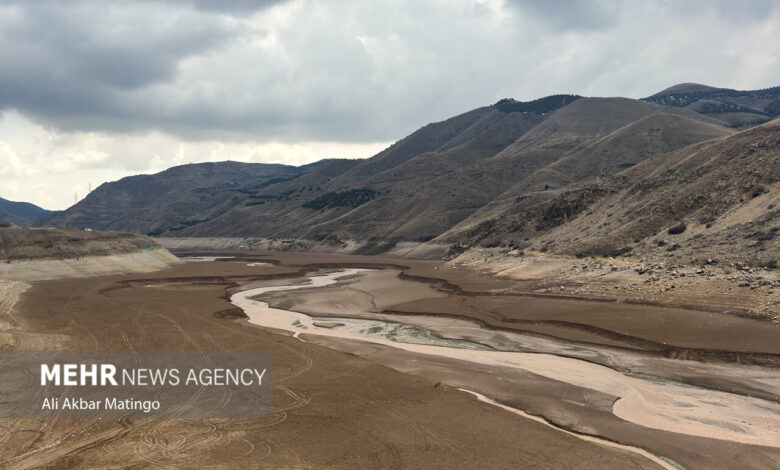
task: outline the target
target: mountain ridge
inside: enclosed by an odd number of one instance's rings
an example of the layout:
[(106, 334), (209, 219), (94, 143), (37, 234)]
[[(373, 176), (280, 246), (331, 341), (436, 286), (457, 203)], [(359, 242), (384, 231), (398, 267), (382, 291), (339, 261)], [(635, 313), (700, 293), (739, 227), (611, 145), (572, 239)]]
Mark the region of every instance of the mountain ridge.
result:
[[(130, 230), (154, 236), (193, 237), (245, 237), (301, 239), (334, 247), (380, 246), (390, 249), (398, 243), (443, 244), (462, 247), (502, 244), (525, 245), (543, 248), (532, 240), (571, 222), (571, 215), (581, 213), (618, 190), (616, 181), (640, 182), (643, 177), (637, 168), (663, 164), (662, 156), (681, 155), (682, 150), (739, 136), (723, 114), (690, 105), (702, 100), (729, 99), (734, 106), (765, 105), (775, 89), (741, 92), (693, 84), (676, 85), (643, 100), (555, 95), (526, 103), (506, 99), (421, 128), (371, 158), (363, 160), (328, 160), (300, 167), (232, 162), (201, 164), (173, 168), (157, 174), (129, 177), (100, 187), (72, 208), (42, 219), (41, 224), (64, 224), (106, 230)], [(516, 225), (525, 216), (542, 230), (525, 231), (523, 238), (495, 236), (513, 232), (506, 227), (486, 234), (508, 220)], [(543, 246), (563, 253), (584, 252), (581, 239)], [(684, 95), (689, 103), (670, 102)], [(546, 221), (550, 210), (562, 213)], [(732, 142), (745, 143), (743, 136)]]
[(0, 197), (0, 219), (12, 223), (23, 226), (30, 226), (38, 219), (50, 213), (49, 211), (31, 203), (12, 201)]

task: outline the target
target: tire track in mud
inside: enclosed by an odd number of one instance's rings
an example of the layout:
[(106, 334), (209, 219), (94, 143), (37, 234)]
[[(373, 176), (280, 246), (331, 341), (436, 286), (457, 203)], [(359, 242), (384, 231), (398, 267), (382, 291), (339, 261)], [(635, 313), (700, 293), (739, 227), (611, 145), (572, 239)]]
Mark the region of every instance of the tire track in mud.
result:
[[(297, 351), (282, 343), (276, 343), (304, 361), (304, 365), (291, 374), (275, 381), (274, 387), (286, 395), (294, 402), (290, 406), (275, 407), (272, 418), (242, 426), (236, 428), (219, 422), (209, 424), (215, 428), (203, 435), (199, 439), (181, 443), (176, 452), (180, 452), (193, 446), (207, 443), (205, 437), (212, 432), (224, 433), (234, 430), (241, 430), (245, 431), (268, 428), (283, 423), (288, 418), (288, 412), (308, 405), (312, 399), (301, 392), (295, 391), (280, 384), (305, 373), (313, 367), (313, 361), (307, 353)], [(239, 327), (215, 320), (194, 315), (182, 308), (177, 309), (185, 315), (191, 316), (220, 328), (252, 338), (256, 336)], [(272, 454), (273, 446), (270, 442), (262, 439), (254, 439), (249, 449), (245, 455), (250, 455), (258, 448), (264, 449), (262, 455), (253, 456), (253, 461), (258, 462), (266, 458)], [(151, 311), (152, 306), (147, 306), (144, 310), (148, 313), (163, 318), (169, 323), (191, 344), (201, 351), (204, 351), (200, 344), (182, 328), (180, 323), (166, 318), (161, 314)], [(164, 449), (151, 453), (143, 446), (136, 446), (137, 456), (142, 460), (148, 457), (152, 457), (152, 463), (161, 464), (156, 456), (161, 452), (165, 455), (173, 455), (170, 450)], [(205, 334), (205, 339), (218, 347), (222, 347), (211, 335)], [(155, 429), (145, 433), (162, 431), (162, 425)]]
[(22, 294), (31, 287), (29, 284), (19, 281), (0, 279), (0, 317), (6, 316), (10, 318), (12, 324), (16, 324), (18, 320), (13, 314), (14, 307), (17, 301)]
[[(143, 432), (133, 450), (137, 459), (127, 463), (133, 465), (137, 462), (145, 462), (164, 466), (169, 459), (178, 457), (187, 449), (204, 444), (210, 447), (228, 445), (233, 438), (228, 435), (227, 440), (222, 440), (226, 433), (220, 429), (219, 424), (209, 420), (199, 420), (197, 427), (208, 426), (208, 432), (188, 437), (184, 433), (165, 429), (182, 425), (174, 416), (166, 419), (150, 430)], [(163, 315), (153, 311), (148, 306), (144, 308), (144, 312), (164, 319), (172, 325), (185, 340), (199, 351), (203, 351), (200, 343), (184, 330), (179, 322), (167, 318)], [(258, 460), (266, 458), (271, 453), (271, 446), (262, 440), (252, 445), (246, 456), (255, 450), (257, 444), (266, 448), (266, 452)], [(199, 467), (203, 468), (224, 466), (220, 464), (210, 465), (200, 462)], [(204, 335), (208, 341), (218, 346), (220, 345), (209, 335)], [(179, 438), (173, 445), (168, 443), (170, 436)], [(194, 395), (189, 401), (195, 400), (198, 395)], [(177, 308), (184, 313), (188, 313), (185, 309)], [(281, 419), (277, 423), (285, 420)]]
[[(31, 450), (5, 460), (0, 460), (0, 463), (11, 464), (8, 469), (20, 468), (30, 468), (22, 463), (21, 467), (19, 461), (23, 461), (26, 458), (37, 457), (41, 452), (60, 446), (68, 436), (82, 435), (94, 425), (94, 420), (89, 420), (80, 427), (60, 432), (60, 436), (56, 438), (52, 443), (36, 449), (31, 449), (36, 443), (42, 441), (47, 429), (52, 427), (56, 418), (48, 418), (41, 421), (41, 428), (35, 432), (40, 433), (39, 438), (30, 443), (26, 448)], [(13, 281), (16, 285), (15, 291), (17, 295), (8, 297), (6, 303), (9, 314), (19, 296), (32, 285), (24, 283)], [(97, 347), (98, 343), (96, 337), (72, 321), (68, 321), (67, 324), (72, 333), (78, 330), (87, 337), (91, 338)], [(66, 299), (63, 303), (63, 307), (69, 307), (82, 291), (80, 290), (70, 291)], [(58, 345), (39, 341), (32, 345), (40, 346), (44, 349), (49, 349)], [(7, 437), (12, 438), (20, 429), (13, 429)], [(60, 309), (60, 319), (64, 319), (64, 315), (65, 308)], [(67, 452), (53, 458), (63, 458), (71, 453)], [(20, 283), (24, 288), (19, 287)]]
[[(62, 431), (61, 436), (43, 447), (34, 449), (6, 460), (0, 460), (1, 468), (29, 468), (32, 462), (37, 466), (83, 455), (88, 451), (100, 448), (108, 456), (125, 452), (128, 440), (135, 442), (132, 448), (133, 457), (121, 463), (106, 466), (105, 468), (135, 468), (139, 465), (152, 465), (158, 467), (169, 467), (189, 448), (199, 445), (210, 447), (228, 445), (232, 440), (230, 426), (226, 426), (227, 431), (221, 431), (219, 423), (207, 422), (189, 422), (185, 432), (180, 432), (182, 421), (173, 417), (163, 420), (140, 420), (121, 418), (116, 422), (117, 427), (89, 436), (88, 442), (76, 442), (65, 446), (66, 438), (72, 434), (78, 435), (94, 424), (92, 420), (79, 429), (69, 429)], [(154, 311), (153, 306), (143, 302), (139, 308), (143, 313), (156, 316), (168, 322), (188, 345), (202, 351), (202, 345), (182, 327), (180, 323)], [(262, 455), (254, 456), (253, 461), (259, 461), (268, 457), (272, 451), (272, 444), (257, 438), (253, 443), (243, 438), (248, 450), (242, 455), (247, 456), (262, 448)], [(257, 429), (278, 424), (286, 419), (286, 413), (282, 412), (269, 422), (253, 423), (242, 428), (245, 430)], [(120, 336), (127, 349), (138, 359), (137, 350), (127, 332), (123, 331)], [(288, 395), (295, 401), (292, 409), (307, 405), (309, 400), (298, 393), (293, 392)], [(78, 335), (88, 332), (68, 321), (68, 327)], [(70, 306), (79, 293), (72, 291), (62, 307)], [(207, 464), (199, 462), (201, 468), (223, 468), (224, 464)], [(213, 325), (223, 328), (227, 326), (224, 322), (210, 321)], [(49, 425), (43, 422), (44, 430), (35, 430), (41, 437)], [(204, 432), (189, 433), (205, 426), (209, 429)], [(229, 328), (230, 332), (244, 334), (242, 330)], [(311, 368), (311, 360), (306, 363), (305, 368)], [(60, 316), (65, 315), (66, 308), (62, 308)], [(89, 335), (92, 339), (96, 342), (94, 335)], [(210, 335), (207, 340), (214, 342)], [(35, 440), (28, 447), (35, 445)], [(246, 334), (249, 338), (255, 335)]]
[[(393, 416), (404, 424), (407, 428), (411, 427), (413, 432), (422, 437), (423, 445), (415, 452), (411, 452), (412, 459), (416, 454), (421, 453), (438, 444), (454, 453), (458, 455), (465, 461), (469, 461), (473, 462), (475, 468), (495, 468), (493, 467), (486, 467), (486, 463), (478, 459), (466, 452), (450, 439), (447, 439), (435, 433), (428, 427), (424, 426), (407, 415), (395, 409), (391, 406), (386, 406), (377, 401), (372, 401), (372, 405)], [(374, 388), (372, 379), (369, 377), (365, 384), (370, 395)]]

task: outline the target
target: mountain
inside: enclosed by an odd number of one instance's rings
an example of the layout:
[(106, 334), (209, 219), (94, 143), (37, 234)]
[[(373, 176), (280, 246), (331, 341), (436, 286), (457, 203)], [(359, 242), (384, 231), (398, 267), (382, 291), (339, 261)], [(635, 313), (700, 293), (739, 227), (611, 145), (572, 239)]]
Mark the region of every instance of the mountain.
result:
[[(251, 206), (265, 201), (264, 197), (257, 195), (263, 188), (299, 178), (311, 171), (324, 170), (320, 173), (327, 176), (329, 167), (349, 166), (355, 162), (323, 160), (316, 163), (299, 167), (274, 164), (256, 164), (232, 162), (193, 164), (174, 167), (157, 174), (126, 177), (116, 182), (103, 184), (90, 193), (86, 198), (65, 211), (52, 214), (39, 220), (40, 225), (65, 225), (98, 230), (119, 230), (132, 231), (149, 235), (173, 234), (191, 227), (216, 219), (240, 205)], [(277, 195), (280, 200), (290, 196), (281, 194)]]
[(696, 83), (681, 83), (667, 88), (651, 96), (650, 98), (665, 97), (665, 96), (685, 94), (713, 92), (724, 89)]
[(462, 247), (502, 245), (581, 256), (653, 255), (657, 257), (673, 257), (679, 261), (698, 262), (709, 259), (737, 261), (759, 266), (772, 266), (780, 257), (780, 245), (776, 240), (780, 224), (780, 119), (736, 134), (707, 141), (655, 156), (597, 183), (559, 192), (554, 198), (535, 204), (527, 204), (521, 199), (516, 200), (513, 208), (500, 216), (473, 227), (461, 239)]
[(506, 211), (514, 211), (521, 207), (530, 207), (541, 202), (555, 198), (561, 193), (577, 187), (599, 182), (603, 178), (620, 172), (656, 155), (660, 155), (691, 144), (731, 134), (732, 132), (720, 126), (685, 116), (663, 113), (651, 113), (594, 140), (583, 148), (573, 149), (551, 164), (528, 175), (520, 180), (489, 204), (483, 207), (461, 223), (441, 235), (442, 240), (457, 240), (460, 233), (471, 229), (475, 224), (501, 216)]
[(16, 202), (0, 198), (0, 220), (10, 222), (22, 226), (29, 226), (33, 224), (35, 220), (52, 212), (32, 204), (25, 202)]
[[(307, 239), (311, 241), (373, 252), (390, 249), (399, 242), (464, 247), (480, 245), (512, 244), (582, 254), (585, 241), (631, 249), (648, 235), (621, 231), (614, 222), (601, 222), (604, 234), (589, 226), (592, 236), (564, 237), (566, 225), (608, 199), (615, 208), (623, 205), (617, 196), (634, 184), (647, 185), (653, 169), (664, 167), (699, 147), (730, 141), (732, 150), (776, 128), (768, 124), (744, 134), (736, 132), (726, 113), (709, 112), (709, 108), (694, 105), (703, 100), (741, 103), (768, 119), (774, 89), (744, 92), (683, 83), (642, 100), (556, 95), (528, 102), (507, 99), (423, 127), (367, 160), (326, 160), (302, 167), (224, 162), (175, 167), (155, 175), (138, 175), (103, 185), (68, 210), (43, 218), (43, 225), (65, 224), (102, 230), (130, 230), (150, 235), (183, 237), (222, 236)], [(676, 206), (669, 201), (652, 208), (664, 224), (687, 218), (682, 212), (662, 212)], [(659, 194), (696, 190), (676, 179)], [(704, 172), (705, 161), (691, 160), (700, 164), (688, 172)], [(660, 221), (643, 224), (661, 230)], [(739, 169), (725, 164), (735, 176), (741, 174)], [(621, 224), (630, 225), (626, 214)], [(770, 182), (763, 187), (773, 193)]]
[(743, 129), (763, 123), (780, 116), (780, 87), (749, 91), (718, 88), (692, 83), (683, 83), (671, 87), (644, 99), (646, 101), (668, 106), (684, 108), (720, 121), (729, 127)]

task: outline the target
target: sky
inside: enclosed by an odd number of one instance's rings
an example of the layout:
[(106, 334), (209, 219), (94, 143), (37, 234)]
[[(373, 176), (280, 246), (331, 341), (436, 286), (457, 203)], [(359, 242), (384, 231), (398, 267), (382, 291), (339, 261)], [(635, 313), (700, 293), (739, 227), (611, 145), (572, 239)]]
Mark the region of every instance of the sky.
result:
[(742, 90), (780, 86), (780, 3), (770, 0), (739, 1), (657, 0), (631, 1), (565, 0), (160, 0), (0, 0), (0, 198), (31, 202), (51, 210), (65, 209), (100, 184), (134, 174), (154, 173), (179, 164), (229, 160), (299, 165), (325, 158), (367, 158), (420, 127), (508, 97), (526, 101), (556, 93), (641, 98), (683, 81)]

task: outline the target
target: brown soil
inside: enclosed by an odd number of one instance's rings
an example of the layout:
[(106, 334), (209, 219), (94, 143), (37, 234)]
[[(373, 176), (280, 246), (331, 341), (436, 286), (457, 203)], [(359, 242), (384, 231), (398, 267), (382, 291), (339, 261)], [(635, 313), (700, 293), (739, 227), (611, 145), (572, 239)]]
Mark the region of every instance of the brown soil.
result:
[(54, 346), (44, 338), (51, 334), (64, 335), (64, 349), (255, 349), (272, 351), (274, 356), (275, 412), (270, 420), (0, 420), (0, 465), (4, 469), (43, 468), (358, 468), (658, 468), (646, 459), (579, 440), (538, 423), (518, 417), (449, 387), (436, 387), (433, 381), (401, 373), (369, 361), (213, 315), (232, 306), (224, 299), (226, 286), (263, 276), (274, 276), (296, 270), (284, 267), (248, 267), (233, 263), (190, 263), (142, 277), (164, 282), (156, 286), (132, 276), (36, 282), (25, 294), (13, 313), (26, 333), (42, 338), (29, 349), (45, 349)]
[(135, 233), (115, 232), (105, 232), (63, 227), (59, 228), (0, 228), (0, 261), (42, 259), (62, 259), (92, 256), (111, 255), (136, 252), (145, 249), (160, 249), (159, 245), (150, 238)]
[[(295, 253), (240, 253), (245, 260), (278, 261), (277, 265), (251, 267), (235, 262), (189, 263), (151, 274), (39, 282), (33, 284), (15, 307), (16, 335), (24, 334), (26, 349), (265, 349), (274, 353), (275, 415), (266, 420), (0, 420), (0, 465), (4, 468), (191, 468), (423, 468), (658, 468), (645, 458), (586, 442), (480, 401), (452, 387), (480, 383), (480, 389), (501, 402), (545, 416), (557, 424), (575, 431), (620, 437), (620, 442), (648, 441), (647, 449), (672, 458), (686, 466), (708, 468), (771, 467), (780, 463), (780, 450), (652, 431), (616, 419), (608, 412), (611, 397), (528, 374), (472, 368), (440, 360), (432, 367), (439, 372), (415, 374), (415, 361), (431, 360), (373, 345), (369, 348), (354, 342), (318, 339), (316, 345), (247, 325), (226, 299), (239, 285), (267, 284), (326, 266), (402, 267), (409, 279), (428, 279), (448, 296), (434, 299), (416, 299), (392, 307), (394, 311), (471, 316), (493, 326), (535, 332), (566, 339), (629, 348), (661, 356), (696, 350), (701, 358), (716, 361), (740, 361), (753, 356), (772, 361), (780, 352), (778, 331), (768, 322), (710, 312), (530, 296), (525, 281), (495, 278), (435, 262), (378, 257)], [(587, 403), (589, 427), (578, 417)], [(53, 336), (63, 339), (58, 346), (47, 339)]]
[(467, 252), (449, 263), (447, 267), (457, 270), (462, 269), (479, 272), (484, 276), (516, 281), (516, 288), (528, 293), (616, 301), (635, 304), (657, 305), (732, 314), (765, 320), (780, 324), (780, 270), (752, 267), (737, 263), (705, 262), (696, 265), (675, 263), (660, 259), (647, 259), (575, 258), (535, 252), (499, 249), (479, 249)]

